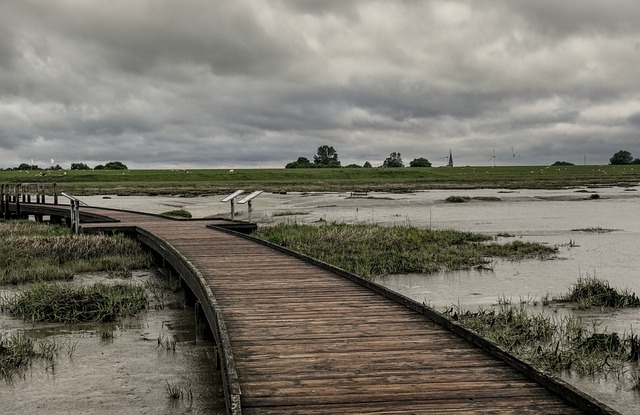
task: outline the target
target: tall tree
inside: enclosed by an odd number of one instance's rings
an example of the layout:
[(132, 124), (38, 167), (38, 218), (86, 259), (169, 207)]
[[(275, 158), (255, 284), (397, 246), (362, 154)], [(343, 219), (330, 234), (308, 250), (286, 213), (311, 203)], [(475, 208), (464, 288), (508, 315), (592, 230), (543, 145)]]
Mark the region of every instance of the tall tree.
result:
[(288, 163), (285, 167), (286, 168), (311, 168), (315, 166), (305, 157), (301, 156), (296, 161)]
[(617, 152), (610, 158), (610, 164), (612, 165), (616, 165), (631, 164), (634, 160), (630, 152), (625, 150), (621, 150)]
[(338, 155), (335, 149), (332, 146), (325, 145), (318, 147), (317, 153), (314, 157), (314, 164), (320, 167), (340, 167), (341, 163), (338, 159)]
[(426, 158), (422, 157), (412, 160), (409, 164), (410, 167), (430, 167), (433, 165)]
[(71, 163), (71, 170), (89, 170), (91, 169), (87, 164), (83, 163)]
[(391, 168), (396, 167), (404, 167), (404, 165), (400, 153), (392, 152), (389, 157), (385, 159), (383, 163), (383, 167), (387, 167)]

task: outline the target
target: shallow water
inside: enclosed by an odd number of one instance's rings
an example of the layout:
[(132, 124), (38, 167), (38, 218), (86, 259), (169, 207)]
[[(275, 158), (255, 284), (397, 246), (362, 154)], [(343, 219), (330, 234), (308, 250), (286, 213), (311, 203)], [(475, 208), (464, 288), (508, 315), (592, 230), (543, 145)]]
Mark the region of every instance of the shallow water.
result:
[[(608, 280), (612, 286), (640, 293), (640, 220), (640, 187), (627, 188), (615, 187), (593, 189), (529, 190), (480, 189), (476, 190), (428, 191), (405, 194), (371, 193), (364, 197), (353, 197), (348, 193), (316, 193), (264, 194), (254, 200), (253, 219), (260, 224), (337, 222), (352, 223), (378, 223), (386, 225), (413, 226), (478, 232), (493, 235), (508, 233), (514, 237), (499, 237), (498, 241), (509, 241), (515, 238), (558, 246), (560, 250), (556, 260), (512, 262), (499, 260), (492, 263), (493, 271), (465, 271), (443, 272), (426, 275), (393, 275), (377, 279), (380, 284), (439, 310), (456, 304), (467, 310), (495, 305), (500, 298), (518, 302), (527, 302), (534, 312), (578, 313), (589, 320), (600, 324), (601, 330), (640, 333), (640, 309), (576, 311), (566, 307), (561, 308), (532, 306), (543, 297), (565, 294), (579, 277), (592, 276)], [(113, 196), (109, 199), (96, 196), (84, 198), (90, 205), (140, 210), (158, 213), (179, 208), (189, 210), (197, 217), (229, 215), (229, 205), (221, 202), (222, 196), (193, 198), (167, 197), (142, 198)], [(624, 380), (563, 376), (566, 380), (626, 414), (640, 414), (640, 394), (631, 390), (631, 373), (637, 372), (637, 366), (631, 367)], [(476, 200), (460, 204), (445, 203), (445, 199), (452, 195), (475, 197), (496, 197), (502, 200), (492, 202)], [(600, 227), (611, 232), (595, 233), (579, 230)], [(239, 205), (239, 220), (247, 217)], [(596, 192), (600, 199), (591, 199)]]
[[(188, 307), (166, 307), (162, 309), (149, 309), (136, 318), (128, 318), (116, 324), (81, 324), (77, 325), (45, 324), (32, 325), (0, 313), (0, 332), (4, 333), (19, 330), (37, 338), (46, 337), (63, 344), (53, 369), (38, 361), (8, 383), (0, 382), (0, 412), (10, 414), (200, 414), (225, 413), (220, 374), (215, 367), (213, 341), (196, 337), (194, 310)], [(164, 389), (167, 383), (188, 385), (193, 394), (193, 399), (171, 400)], [(123, 282), (139, 283), (159, 278), (149, 273), (137, 273), (134, 277)], [(163, 342), (175, 340), (175, 352), (158, 345), (159, 337)], [(106, 279), (99, 277), (85, 277), (83, 284)], [(167, 292), (167, 300), (180, 301)]]

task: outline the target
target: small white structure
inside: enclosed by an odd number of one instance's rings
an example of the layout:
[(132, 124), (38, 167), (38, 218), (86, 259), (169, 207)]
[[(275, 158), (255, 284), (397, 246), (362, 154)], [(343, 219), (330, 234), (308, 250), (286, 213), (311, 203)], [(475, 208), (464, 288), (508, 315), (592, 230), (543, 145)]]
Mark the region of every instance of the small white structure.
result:
[(231, 209), (230, 216), (231, 220), (234, 220), (235, 214), (235, 198), (236, 198), (243, 193), (244, 193), (244, 190), (238, 190), (233, 193), (225, 197), (222, 201), (223, 202), (230, 202)]
[(248, 222), (251, 223), (252, 219), (252, 214), (253, 210), (252, 205), (252, 200), (263, 192), (262, 190), (258, 190), (260, 191), (255, 191), (250, 194), (238, 202), (240, 204), (248, 203)]

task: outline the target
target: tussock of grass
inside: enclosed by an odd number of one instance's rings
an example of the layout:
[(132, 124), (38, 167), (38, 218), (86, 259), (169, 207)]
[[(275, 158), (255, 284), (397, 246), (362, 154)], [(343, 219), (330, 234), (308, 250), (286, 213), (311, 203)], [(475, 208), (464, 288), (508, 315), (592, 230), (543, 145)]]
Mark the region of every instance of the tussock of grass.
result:
[(180, 210), (175, 210), (164, 212), (161, 215), (172, 217), (185, 218), (192, 218), (192, 214), (188, 211), (183, 209), (178, 209)]
[(293, 216), (308, 215), (309, 213), (310, 212), (294, 211), (283, 211), (279, 212), (275, 212), (271, 215), (274, 217), (287, 216)]
[(115, 285), (96, 284), (84, 287), (74, 287), (69, 285), (57, 283), (38, 283), (24, 289), (15, 295), (0, 298), (0, 310), (14, 316), (33, 322), (59, 322), (68, 323), (94, 321), (99, 322), (112, 322), (121, 317), (136, 315), (147, 306), (148, 301), (143, 288), (130, 285), (119, 284)]
[(497, 202), (502, 200), (498, 197), (486, 196), (480, 196), (472, 197), (451, 195), (444, 200), (449, 203), (464, 203), (468, 202), (472, 200), (476, 200), (490, 202)]
[(595, 277), (588, 276), (584, 278), (580, 277), (567, 294), (554, 300), (561, 302), (569, 302), (576, 303), (579, 308), (602, 307), (624, 308), (627, 307), (640, 307), (640, 299), (636, 294), (626, 290), (620, 291), (610, 286), (608, 281), (599, 279)]
[(470, 197), (462, 196), (457, 196), (453, 195), (446, 198), (445, 201), (449, 203), (464, 203), (470, 201), (471, 199)]
[(534, 257), (546, 257), (554, 255), (557, 249), (537, 244), (527, 243), (519, 241), (507, 244), (491, 244), (485, 243), (492, 237), (474, 233), (449, 230), (435, 230), (406, 227), (385, 227), (377, 225), (353, 225), (331, 223), (318, 226), (299, 224), (283, 224), (259, 229), (255, 234), (258, 237), (329, 263), (364, 277), (381, 276), (396, 273), (430, 273), (445, 269), (450, 270), (467, 269), (488, 263), (487, 257), (494, 256), (517, 260)]
[(573, 371), (579, 374), (614, 373), (622, 376), (625, 372), (624, 366), (626, 362), (638, 360), (638, 349), (640, 344), (636, 335), (621, 336), (616, 333), (600, 333), (595, 331), (595, 327), (590, 327), (580, 318), (568, 316), (558, 322), (545, 314), (530, 315), (523, 306), (502, 305), (498, 310), (484, 310), (474, 313), (468, 311), (464, 312), (455, 307), (445, 310), (445, 314), (482, 336), (495, 342), (507, 350), (537, 367), (552, 372)]
[(151, 256), (144, 252), (138, 242), (120, 235), (111, 236), (101, 235), (71, 235), (67, 229), (24, 221), (12, 221), (8, 222), (0, 222), (0, 284), (15, 284), (32, 281), (47, 281), (72, 279), (74, 272), (107, 271), (125, 276), (132, 269), (149, 267), (152, 262)]
[(53, 368), (54, 360), (57, 355), (60, 348), (60, 344), (54, 341), (47, 339), (43, 339), (35, 340), (21, 332), (4, 336), (0, 332), (0, 379), (7, 381), (11, 381), (14, 375), (20, 370), (30, 366), (34, 360), (44, 360), (47, 364), (47, 368)]
[(573, 229), (570, 231), (575, 232), (596, 233), (598, 234), (607, 233), (608, 233), (620, 230), (618, 229), (610, 229), (599, 227), (587, 227), (589, 228), (585, 228)]

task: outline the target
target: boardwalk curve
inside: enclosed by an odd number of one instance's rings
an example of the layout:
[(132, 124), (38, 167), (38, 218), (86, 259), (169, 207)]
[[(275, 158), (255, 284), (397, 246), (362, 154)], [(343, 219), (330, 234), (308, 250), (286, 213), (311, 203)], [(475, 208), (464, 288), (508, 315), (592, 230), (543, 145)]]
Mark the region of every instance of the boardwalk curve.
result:
[(343, 271), (269, 245), (216, 228), (216, 221), (181, 221), (131, 212), (91, 208), (82, 208), (88, 214), (103, 215), (118, 221), (82, 225), (86, 231), (119, 228), (133, 230), (139, 239), (165, 258), (182, 276), (201, 302), (220, 348), (229, 412), (251, 414), (433, 413), (549, 414), (616, 413), (612, 409), (593, 400), (560, 381), (542, 374), (495, 346), (420, 304)]

